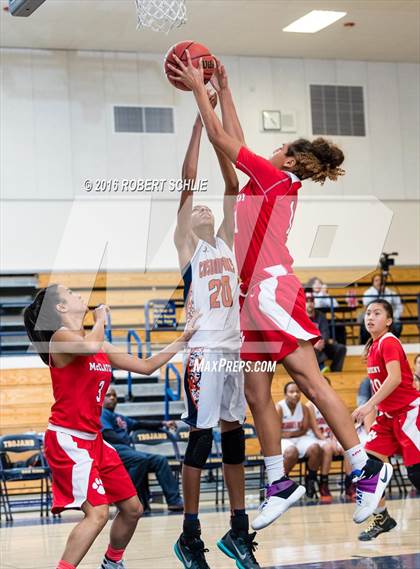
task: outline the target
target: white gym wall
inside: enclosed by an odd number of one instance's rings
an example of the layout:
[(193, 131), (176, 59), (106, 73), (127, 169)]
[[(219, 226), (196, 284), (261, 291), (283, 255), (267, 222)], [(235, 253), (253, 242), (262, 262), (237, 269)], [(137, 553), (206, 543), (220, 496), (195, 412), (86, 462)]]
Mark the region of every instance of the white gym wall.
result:
[[(171, 87), (162, 74), (162, 55), (132, 53), (13, 49), (1, 49), (2, 76), (1, 95), (1, 187), (2, 197), (1, 270), (15, 272), (55, 269), (73, 270), (93, 268), (89, 246), (93, 228), (98, 228), (98, 216), (92, 206), (96, 202), (109, 239), (128, 252), (109, 259), (108, 269), (141, 269), (147, 262), (146, 245), (149, 233), (149, 220), (159, 223), (158, 206), (151, 208), (149, 198), (143, 194), (117, 195), (118, 204), (107, 196), (83, 192), (83, 180), (137, 178), (177, 178), (179, 174), (195, 111), (192, 96)], [(321, 60), (241, 57), (224, 57), (248, 145), (259, 154), (268, 155), (283, 142), (299, 136), (312, 137), (309, 92), (309, 84), (361, 85), (364, 89), (367, 137), (334, 137), (346, 154), (346, 176), (337, 183), (328, 183), (323, 187), (305, 182), (302, 195), (308, 198), (332, 196), (337, 207), (346, 208), (346, 197), (375, 195), (395, 214), (383, 248), (400, 252), (398, 264), (418, 264), (420, 259), (419, 218), (419, 138), (420, 66), (416, 64)], [(115, 133), (113, 129), (113, 105), (174, 106), (175, 134), (139, 134)], [(297, 116), (297, 134), (273, 134), (261, 132), (261, 112), (265, 109), (294, 110)], [(209, 193), (199, 195), (196, 199), (214, 198), (223, 191), (214, 152), (203, 137), (199, 175), (209, 180)], [(153, 268), (175, 269), (177, 264), (171, 240), (167, 239), (157, 251), (153, 248)], [(354, 218), (354, 232), (369, 241), (379, 223), (373, 214), (368, 228)], [(59, 242), (62, 234), (69, 231), (69, 222), (76, 246), (72, 254)], [(77, 230), (74, 225), (86, 199), (90, 202), (91, 219), (81, 214)], [(324, 207), (322, 200), (309, 202), (314, 216)], [(166, 193), (154, 199), (177, 200), (179, 195)], [(220, 213), (220, 200), (208, 202)], [(299, 225), (299, 212), (296, 218), (295, 236)]]

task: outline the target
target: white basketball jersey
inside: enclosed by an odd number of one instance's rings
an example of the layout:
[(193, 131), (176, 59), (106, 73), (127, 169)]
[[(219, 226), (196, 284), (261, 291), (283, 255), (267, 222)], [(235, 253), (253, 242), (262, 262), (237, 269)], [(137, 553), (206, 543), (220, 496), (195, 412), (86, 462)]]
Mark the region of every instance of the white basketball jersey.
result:
[[(315, 414), (316, 422), (319, 428), (324, 435), (330, 438), (332, 436), (332, 432), (328, 424), (323, 416), (317, 407), (311, 402), (310, 403)], [(312, 434), (312, 430), (311, 428), (308, 432), (310, 431)]]
[(198, 329), (189, 342), (189, 347), (202, 347), (211, 349), (220, 348), (228, 350), (239, 350), (240, 346), (239, 315), (239, 286), (234, 253), (220, 237), (216, 237), (216, 247), (200, 239), (190, 262), (183, 273), (184, 283), (184, 298), (186, 309), (187, 323), (193, 311), (201, 312), (201, 316), (198, 322)]
[(298, 402), (293, 413), (287, 404), (285, 398), (279, 402), (279, 404), (283, 413), (282, 431), (287, 432), (295, 431), (301, 429), (302, 427), (304, 416), (302, 403)]

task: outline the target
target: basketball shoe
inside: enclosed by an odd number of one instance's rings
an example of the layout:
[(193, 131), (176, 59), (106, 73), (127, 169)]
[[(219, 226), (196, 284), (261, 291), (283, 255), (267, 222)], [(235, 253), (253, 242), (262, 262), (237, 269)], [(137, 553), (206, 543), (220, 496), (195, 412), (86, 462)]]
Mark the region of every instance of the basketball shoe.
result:
[(375, 538), (382, 533), (388, 532), (389, 531), (396, 527), (397, 523), (389, 514), (386, 508), (383, 512), (375, 514), (374, 515), (373, 519), (367, 528), (359, 534), (358, 539), (361, 541), (369, 541)]
[(251, 525), (254, 530), (258, 530), (262, 529), (270, 524), (286, 512), (289, 507), (300, 499), (305, 493), (305, 487), (296, 483), (286, 476), (266, 487), (266, 495), (265, 499), (259, 508), (259, 513)]
[(200, 537), (196, 537), (186, 540), (185, 540), (183, 535), (181, 535), (174, 546), (174, 550), (175, 554), (185, 569), (210, 569), (205, 557), (205, 553), (209, 551), (205, 547), (203, 542)]
[(353, 480), (356, 484), (356, 508), (353, 517), (354, 523), (361, 523), (373, 514), (378, 505), (381, 498), (392, 477), (393, 471), (392, 465), (375, 460), (369, 458), (362, 470), (353, 471)]
[(231, 529), (217, 542), (217, 547), (227, 556), (236, 561), (236, 565), (238, 569), (261, 569), (255, 557), (254, 554), (258, 544), (254, 540), (256, 532), (250, 534), (247, 532), (234, 533)]
[(100, 567), (100, 569), (126, 569), (126, 567), (124, 564), (122, 560), (118, 562), (112, 561), (110, 560), (105, 556), (102, 563)]

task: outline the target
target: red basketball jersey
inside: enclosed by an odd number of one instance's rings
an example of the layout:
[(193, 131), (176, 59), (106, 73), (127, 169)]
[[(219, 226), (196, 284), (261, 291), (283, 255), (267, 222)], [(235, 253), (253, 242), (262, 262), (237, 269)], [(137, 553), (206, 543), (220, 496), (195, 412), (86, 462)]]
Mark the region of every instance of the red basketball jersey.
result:
[(388, 375), (386, 364), (392, 361), (399, 361), (401, 370), (401, 383), (392, 393), (377, 406), (380, 411), (387, 413), (394, 413), (405, 408), (413, 402), (418, 397), (418, 393), (412, 385), (413, 377), (406, 355), (398, 338), (391, 333), (387, 333), (374, 341), (369, 350), (367, 359), (368, 373), (371, 383), (372, 389), (374, 393), (381, 387)]
[(270, 277), (290, 273), (293, 260), (286, 245), (288, 235), (292, 225), (297, 203), (297, 193), (302, 184), (294, 174), (277, 169), (266, 159), (253, 153), (247, 147), (242, 147), (239, 152), (235, 166), (251, 178), (237, 196), (235, 215), (236, 226), (235, 231), (235, 252), (243, 289), (247, 290), (251, 282), (256, 282)]
[(71, 363), (61, 368), (49, 366), (51, 375), (55, 402), (52, 407), (49, 422), (54, 425), (89, 433), (98, 433), (101, 429), (100, 417), (104, 398), (111, 381), (111, 365), (106, 353), (100, 352), (93, 355), (82, 355), (75, 357)]

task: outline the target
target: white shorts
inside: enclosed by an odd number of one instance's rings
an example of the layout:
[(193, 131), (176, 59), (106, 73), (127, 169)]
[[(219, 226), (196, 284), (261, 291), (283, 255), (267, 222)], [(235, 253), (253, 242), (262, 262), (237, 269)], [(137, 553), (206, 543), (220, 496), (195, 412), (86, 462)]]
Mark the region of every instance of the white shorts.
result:
[(315, 444), (319, 444), (321, 441), (310, 435), (304, 435), (300, 437), (289, 438), (281, 440), (282, 450), (283, 454), (287, 448), (294, 446), (297, 450), (299, 459), (304, 457), (311, 446)]
[(239, 352), (226, 352), (205, 350), (204, 348), (192, 348), (187, 354), (185, 361), (184, 386), (184, 395), (185, 411), (181, 418), (186, 423), (197, 428), (211, 428), (217, 426), (220, 419), (230, 422), (240, 421), (241, 425), (245, 421), (246, 403), (244, 392), (244, 381), (242, 371), (238, 371), (240, 361)]

